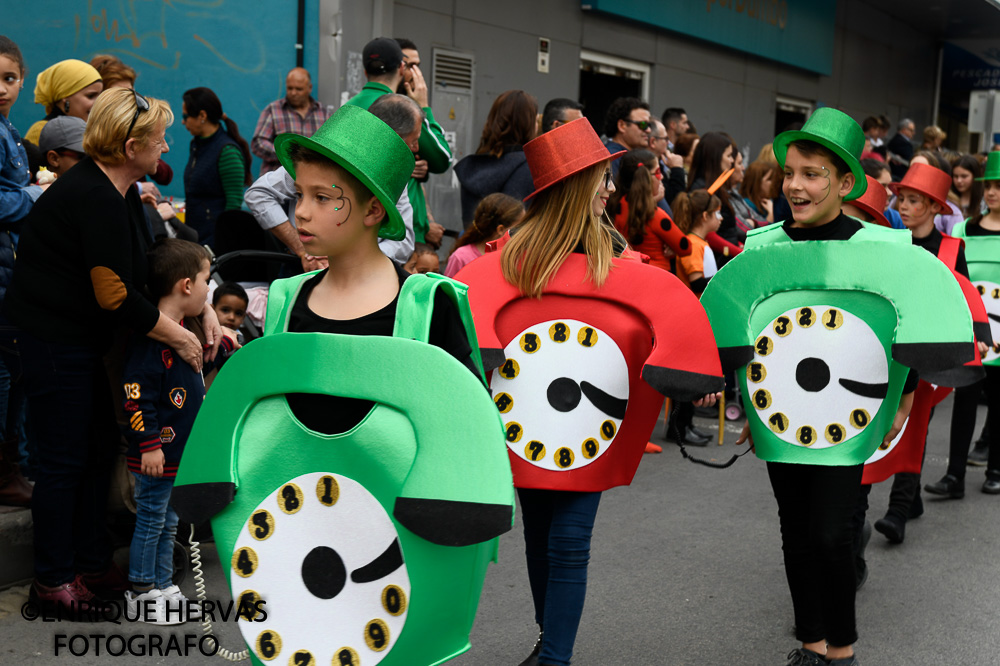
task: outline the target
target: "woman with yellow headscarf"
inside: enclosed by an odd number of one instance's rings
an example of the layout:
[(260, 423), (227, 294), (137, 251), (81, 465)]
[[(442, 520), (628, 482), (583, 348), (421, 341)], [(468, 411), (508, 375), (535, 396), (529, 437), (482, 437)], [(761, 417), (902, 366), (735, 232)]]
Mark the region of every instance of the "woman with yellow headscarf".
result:
[(25, 139), (37, 145), (41, 131), (48, 121), (60, 115), (76, 116), (86, 121), (94, 102), (103, 89), (103, 85), (100, 73), (88, 63), (74, 59), (68, 59), (55, 64), (38, 74), (34, 94), (36, 104), (44, 104), (47, 116), (33, 124), (26, 134)]

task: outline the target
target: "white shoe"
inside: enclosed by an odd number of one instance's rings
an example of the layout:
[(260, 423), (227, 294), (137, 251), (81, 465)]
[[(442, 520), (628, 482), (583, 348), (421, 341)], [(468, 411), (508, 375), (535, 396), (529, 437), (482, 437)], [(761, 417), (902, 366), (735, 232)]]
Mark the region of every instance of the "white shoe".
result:
[(185, 622), (178, 613), (175, 606), (168, 615), (166, 604), (167, 599), (160, 590), (154, 589), (137, 595), (134, 591), (126, 591), (125, 596), (127, 607), (127, 616), (134, 621), (145, 622), (160, 625), (176, 625)]
[(178, 586), (174, 584), (160, 591), (166, 599), (172, 610), (178, 607), (182, 608), (182, 617), (187, 621), (197, 621), (201, 619), (202, 615), (201, 602), (189, 600), (182, 592)]

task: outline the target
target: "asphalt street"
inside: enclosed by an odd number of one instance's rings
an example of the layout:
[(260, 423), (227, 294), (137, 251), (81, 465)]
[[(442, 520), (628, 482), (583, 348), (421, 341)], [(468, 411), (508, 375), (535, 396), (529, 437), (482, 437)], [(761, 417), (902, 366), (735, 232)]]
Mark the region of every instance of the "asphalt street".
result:
[[(749, 454), (724, 471), (685, 462), (675, 445), (665, 443), (662, 455), (645, 455), (632, 485), (605, 492), (595, 525), (587, 600), (573, 663), (579, 665), (720, 665), (779, 666), (794, 646), (792, 614), (782, 563), (776, 511), (764, 464)], [(964, 500), (942, 500), (925, 495), (926, 513), (908, 524), (905, 543), (893, 546), (875, 532), (867, 551), (871, 577), (858, 595), (859, 659), (864, 666), (937, 665), (966, 666), (1000, 664), (1000, 498), (979, 492), (985, 468), (970, 468)], [(519, 519), (513, 530), (501, 538), (499, 563), (490, 566), (468, 652), (449, 663), (461, 666), (515, 666), (528, 655), (536, 637)], [(148, 625), (91, 625), (26, 622), (18, 613), (26, 588), (16, 588), (0, 594), (0, 664), (52, 663), (56, 633), (150, 633)], [(945, 472), (951, 397), (940, 405), (931, 426), (923, 480), (935, 481)], [(204, 549), (210, 599), (229, 598), (213, 546)], [(693, 450), (696, 454), (724, 460), (734, 453), (739, 424), (728, 424), (725, 446)], [(196, 654), (190, 657), (142, 658), (141, 663), (211, 664), (223, 662)], [(873, 521), (884, 513), (889, 489), (887, 482), (872, 490), (870, 517)], [(116, 658), (92, 653), (75, 658), (64, 650), (59, 662), (82, 665), (113, 663)], [(217, 627), (224, 646), (243, 648), (236, 629), (231, 623)], [(190, 624), (151, 633), (197, 636), (200, 626)], [(182, 586), (190, 597), (194, 591), (190, 574)], [(986, 412), (980, 407), (979, 427)]]

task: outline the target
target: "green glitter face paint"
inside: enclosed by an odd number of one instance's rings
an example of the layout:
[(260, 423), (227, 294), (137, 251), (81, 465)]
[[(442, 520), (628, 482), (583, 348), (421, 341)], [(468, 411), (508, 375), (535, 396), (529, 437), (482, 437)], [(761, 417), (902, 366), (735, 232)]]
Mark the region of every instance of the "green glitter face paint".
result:
[(345, 196), (343, 189), (334, 184), (331, 185), (334, 195), (331, 202), (333, 205), (333, 212), (336, 213), (334, 221), (338, 227), (346, 223), (350, 216), (352, 209), (351, 200)]
[(824, 173), (824, 177), (827, 183), (826, 188), (826, 195), (822, 199), (817, 202), (817, 204), (821, 204), (827, 200), (832, 190), (831, 176), (829, 170), (824, 166), (820, 166)]

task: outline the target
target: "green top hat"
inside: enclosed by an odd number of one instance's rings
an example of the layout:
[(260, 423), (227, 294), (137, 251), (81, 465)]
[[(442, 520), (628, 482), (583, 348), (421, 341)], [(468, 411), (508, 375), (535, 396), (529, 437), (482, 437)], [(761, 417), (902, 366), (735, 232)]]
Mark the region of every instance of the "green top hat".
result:
[(825, 107), (816, 110), (806, 122), (801, 130), (783, 132), (776, 137), (773, 143), (773, 150), (779, 164), (783, 169), (789, 143), (798, 140), (808, 140), (819, 144), (832, 151), (845, 161), (855, 178), (855, 186), (843, 200), (849, 201), (859, 197), (867, 190), (867, 181), (859, 160), (864, 147), (864, 134), (860, 126), (849, 116), (833, 108)]
[(378, 199), (385, 207), (387, 214), (379, 229), (379, 237), (391, 240), (402, 240), (405, 235), (405, 226), (396, 205), (411, 176), (415, 163), (414, 156), (404, 141), (384, 122), (366, 110), (352, 105), (344, 105), (309, 138), (292, 133), (285, 133), (276, 137), (274, 144), (278, 160), (294, 178), (296, 169), (289, 155), (292, 144), (298, 144), (325, 156), (360, 180)]
[(1000, 151), (993, 151), (988, 154), (983, 177), (974, 179), (978, 181), (1000, 180)]

